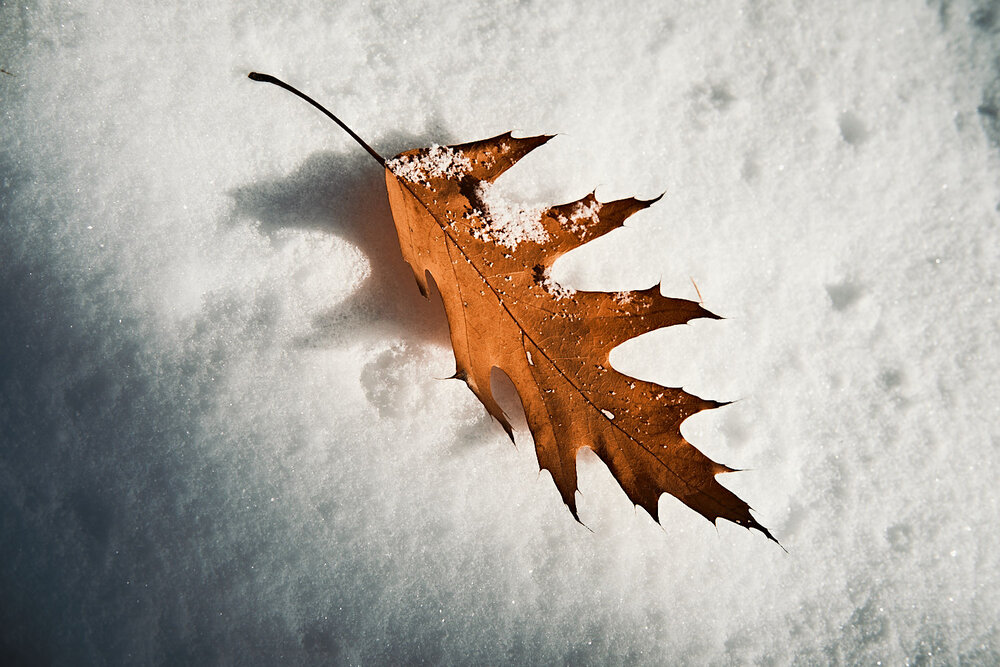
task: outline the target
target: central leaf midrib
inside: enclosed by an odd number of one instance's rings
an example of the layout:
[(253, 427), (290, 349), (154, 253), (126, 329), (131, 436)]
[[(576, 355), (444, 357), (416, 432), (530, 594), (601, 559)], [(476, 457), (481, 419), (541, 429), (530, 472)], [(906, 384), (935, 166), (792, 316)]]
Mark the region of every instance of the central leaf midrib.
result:
[[(606, 416), (603, 412), (569, 377), (548, 355), (543, 348), (534, 341), (530, 334), (509, 309), (494, 287), (453, 236), (448, 226), (441, 221), (430, 208), (409, 186), (404, 179), (397, 178), (391, 171), (387, 170), (399, 184), (403, 186), (420, 204), (434, 221), (439, 225), (447, 240), (451, 242), (484, 283), (491, 291), (499, 304), (522, 333), (535, 347), (560, 375), (583, 399), (600, 417), (651, 456), (686, 487), (695, 491), (699, 490), (678, 474), (668, 465), (658, 458), (654, 452), (647, 447), (643, 443)], [(452, 268), (453, 276), (457, 285), (459, 279)]]

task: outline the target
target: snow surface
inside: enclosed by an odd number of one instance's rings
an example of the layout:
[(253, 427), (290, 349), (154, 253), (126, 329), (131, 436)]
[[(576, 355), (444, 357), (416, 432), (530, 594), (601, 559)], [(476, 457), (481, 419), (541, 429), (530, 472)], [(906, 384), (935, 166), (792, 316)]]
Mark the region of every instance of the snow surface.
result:
[[(154, 2), (26, 2), (0, 7), (0, 127), (0, 440), (0, 655), (4, 662), (79, 664), (474, 663), (491, 664), (850, 663), (997, 664), (1000, 560), (996, 474), (1000, 444), (998, 145), (1000, 138), (999, 8), (974, 1), (619, 3), (612, 9), (563, 1), (514, 3)], [(581, 456), (580, 514), (593, 533), (572, 521), (522, 430), (515, 449), (462, 383), (441, 381), (453, 371), (440, 305), (422, 302), (395, 245), (379, 166), (332, 123), (289, 93), (245, 78), (251, 69), (280, 76), (328, 105), (382, 154), (502, 134), (561, 133), (497, 182), (514, 200), (548, 204), (573, 201), (597, 186), (599, 198), (667, 196), (628, 225), (559, 262), (556, 278), (578, 289), (629, 290), (661, 282), (664, 293), (694, 299), (693, 278), (708, 308), (728, 318), (650, 334), (615, 351), (612, 362), (623, 371), (734, 404), (686, 421), (684, 434), (708, 455), (746, 471), (724, 476), (789, 551), (729, 523), (714, 527), (667, 496), (661, 501), (662, 529), (630, 504), (595, 456)]]

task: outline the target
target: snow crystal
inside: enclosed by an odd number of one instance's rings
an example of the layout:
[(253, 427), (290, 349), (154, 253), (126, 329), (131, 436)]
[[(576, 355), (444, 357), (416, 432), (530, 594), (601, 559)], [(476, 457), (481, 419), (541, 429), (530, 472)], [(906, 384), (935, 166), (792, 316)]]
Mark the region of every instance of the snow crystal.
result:
[(613, 297), (616, 302), (620, 305), (626, 305), (632, 302), (634, 297), (632, 292), (628, 291), (620, 291), (613, 293)]
[(528, 241), (540, 244), (548, 240), (549, 236), (541, 221), (543, 213), (548, 209), (543, 206), (530, 206), (513, 202), (504, 197), (489, 183), (483, 182), (477, 186), (476, 191), (479, 207), (477, 216), (472, 216), (481, 223), (473, 227), (472, 234), (481, 240), (494, 242), (513, 250), (520, 242)]
[(577, 291), (573, 288), (562, 284), (556, 281), (551, 275), (551, 268), (547, 268), (542, 275), (542, 279), (540, 283), (543, 288), (558, 299), (568, 298), (573, 296)]
[(595, 199), (589, 203), (577, 202), (569, 216), (561, 216), (557, 219), (561, 224), (575, 234), (582, 236), (586, 233), (587, 227), (586, 222), (597, 219), (599, 213), (603, 204)]
[(429, 147), (426, 152), (408, 155), (402, 155), (386, 162), (386, 167), (398, 177), (415, 183), (428, 184), (430, 178), (439, 178), (458, 179), (471, 171), (472, 164), (469, 158), (449, 147), (435, 144)]

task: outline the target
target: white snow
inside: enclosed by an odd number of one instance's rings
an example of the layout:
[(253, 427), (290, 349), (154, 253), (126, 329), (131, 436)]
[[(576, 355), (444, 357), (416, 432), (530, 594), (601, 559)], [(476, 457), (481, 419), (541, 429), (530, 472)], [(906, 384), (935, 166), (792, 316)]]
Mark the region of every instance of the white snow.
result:
[(570, 298), (577, 292), (574, 288), (568, 284), (558, 280), (553, 277), (554, 269), (547, 267), (542, 276), (541, 287), (558, 299)]
[(573, 208), (569, 216), (560, 216), (559, 222), (572, 232), (579, 235), (583, 235), (586, 229), (586, 224), (582, 221), (590, 221), (597, 217), (602, 206), (601, 202), (595, 200), (588, 203), (578, 202)]
[(434, 144), (429, 147), (428, 152), (415, 155), (401, 155), (387, 161), (385, 166), (397, 176), (415, 183), (429, 183), (429, 178), (447, 178), (457, 180), (472, 170), (472, 163), (467, 157), (448, 147)]
[[(123, 3), (87, 1), (2, 4), (0, 74), (0, 575), (0, 654), (25, 664), (530, 664), (994, 664), (1000, 661), (1000, 536), (996, 476), (1000, 446), (1000, 278), (1000, 78), (997, 67), (999, 13), (990, 3), (969, 1), (581, 3), (368, 2)], [(251, 69), (275, 74), (323, 102), (383, 155), (499, 135), (560, 133), (498, 181), (512, 199), (546, 204), (572, 201), (597, 187), (600, 200), (668, 194), (625, 226), (557, 262), (551, 278), (567, 288), (625, 291), (661, 283), (663, 294), (697, 299), (724, 318), (656, 332), (616, 349), (611, 363), (633, 375), (733, 403), (685, 421), (686, 438), (714, 459), (744, 470), (719, 479), (747, 500), (788, 551), (729, 523), (714, 527), (669, 496), (660, 501), (661, 528), (632, 506), (593, 454), (580, 455), (580, 527), (567, 512), (522, 430), (515, 449), (462, 382), (440, 381), (455, 371), (439, 304), (422, 302), (396, 246), (379, 165), (331, 122), (292, 94), (245, 78)]]
[(519, 244), (526, 241), (541, 245), (550, 238), (542, 223), (542, 216), (548, 207), (540, 205), (528, 205), (515, 202), (501, 193), (491, 183), (483, 182), (476, 186), (476, 194), (482, 210), (477, 210), (471, 219), (476, 223), (472, 228), (473, 235), (482, 240), (497, 243), (513, 251)]

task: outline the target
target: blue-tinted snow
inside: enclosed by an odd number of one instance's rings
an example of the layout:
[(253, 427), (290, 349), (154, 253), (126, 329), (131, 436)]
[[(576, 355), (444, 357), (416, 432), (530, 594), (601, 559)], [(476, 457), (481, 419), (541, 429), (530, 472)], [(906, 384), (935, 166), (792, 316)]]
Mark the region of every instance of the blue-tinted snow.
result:
[[(473, 663), (997, 663), (1000, 541), (996, 481), (1000, 435), (998, 328), (1000, 79), (995, 65), (1000, 11), (979, 2), (784, 3), (615, 3), (613, 11), (571, 3), (341, 3), (297, 0), (287, 3), (5, 3), (1, 12), (0, 81), (0, 656), (6, 662), (78, 664)], [(396, 250), (379, 167), (338, 128), (290, 94), (245, 79), (251, 69), (285, 78), (327, 104), (382, 153), (517, 132), (562, 133), (497, 184), (519, 202), (564, 202), (597, 188), (598, 198), (667, 196), (620, 231), (558, 264), (555, 277), (579, 289), (624, 290), (662, 282), (664, 293), (696, 299), (728, 319), (652, 334), (614, 353), (620, 369), (736, 404), (688, 420), (684, 433), (706, 453), (746, 472), (725, 477), (789, 551), (730, 524), (714, 527), (669, 498), (661, 500), (662, 529), (632, 507), (595, 456), (581, 456), (580, 514), (593, 533), (572, 521), (522, 430), (516, 450), (461, 383), (438, 381), (453, 371), (439, 306), (422, 301)]]

